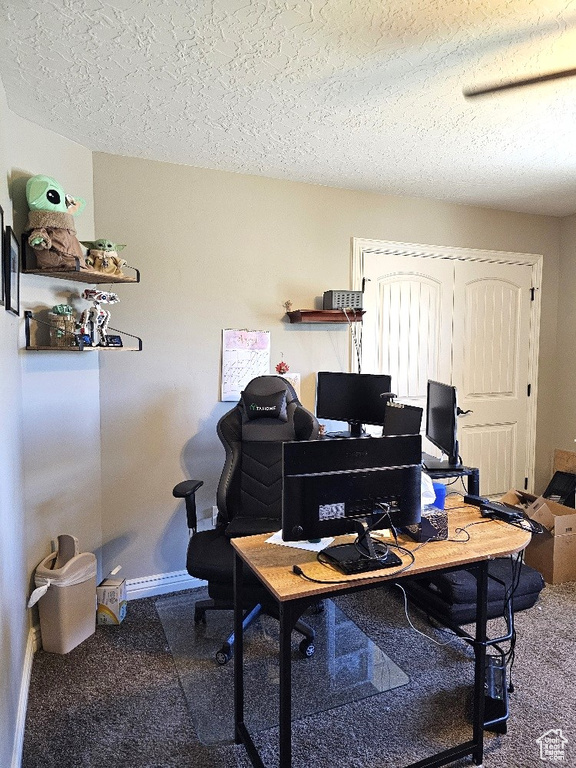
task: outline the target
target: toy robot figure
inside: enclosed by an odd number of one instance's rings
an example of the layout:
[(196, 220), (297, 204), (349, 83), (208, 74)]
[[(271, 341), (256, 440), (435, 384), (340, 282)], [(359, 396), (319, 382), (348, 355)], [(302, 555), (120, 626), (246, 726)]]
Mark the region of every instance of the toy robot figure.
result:
[(87, 309), (82, 313), (80, 323), (80, 332), (81, 336), (89, 338), (91, 346), (108, 346), (107, 334), (110, 315), (110, 311), (102, 308), (101, 304), (113, 304), (119, 302), (119, 298), (115, 293), (96, 290), (94, 289), (85, 289), (81, 297), (93, 302), (93, 306)]

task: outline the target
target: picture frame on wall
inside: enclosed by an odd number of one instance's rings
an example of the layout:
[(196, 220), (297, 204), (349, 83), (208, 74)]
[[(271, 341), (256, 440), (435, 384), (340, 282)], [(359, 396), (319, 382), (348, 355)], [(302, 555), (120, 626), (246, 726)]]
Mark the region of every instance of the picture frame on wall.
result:
[(6, 272), (5, 249), (4, 215), (3, 209), (0, 205), (0, 280), (0, 305), (5, 305), (5, 278)]
[(20, 247), (18, 239), (11, 226), (5, 227), (4, 246), (4, 258), (6, 267), (5, 272), (5, 309), (10, 312), (18, 316), (20, 308), (19, 294), (20, 284)]

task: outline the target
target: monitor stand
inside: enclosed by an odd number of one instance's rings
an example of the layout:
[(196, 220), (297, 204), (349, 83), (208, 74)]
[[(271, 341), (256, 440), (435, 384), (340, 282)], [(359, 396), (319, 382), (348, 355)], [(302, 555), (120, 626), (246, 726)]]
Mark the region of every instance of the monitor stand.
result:
[(450, 464), (448, 460), (438, 458), (424, 452), (422, 454), (422, 462), (424, 469), (433, 470), (448, 470), (461, 468), (461, 463), (454, 464)]
[(335, 438), (352, 438), (369, 437), (370, 435), (365, 432), (361, 423), (357, 422), (349, 422), (349, 431), (332, 432), (327, 434), (328, 437)]
[(402, 561), (385, 543), (374, 541), (370, 535), (370, 530), (367, 524), (361, 521), (354, 521), (359, 533), (358, 540), (354, 543), (335, 545), (326, 548), (320, 552), (333, 566), (347, 575), (364, 573), (376, 570), (402, 565)]

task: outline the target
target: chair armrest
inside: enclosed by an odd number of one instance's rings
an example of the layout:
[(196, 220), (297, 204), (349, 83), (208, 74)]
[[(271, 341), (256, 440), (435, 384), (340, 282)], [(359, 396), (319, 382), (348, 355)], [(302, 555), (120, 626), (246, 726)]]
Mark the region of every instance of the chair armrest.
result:
[(173, 496), (177, 498), (184, 498), (186, 505), (187, 522), (190, 530), (195, 534), (197, 527), (196, 501), (195, 492), (203, 485), (203, 481), (193, 480), (179, 482), (173, 489)]

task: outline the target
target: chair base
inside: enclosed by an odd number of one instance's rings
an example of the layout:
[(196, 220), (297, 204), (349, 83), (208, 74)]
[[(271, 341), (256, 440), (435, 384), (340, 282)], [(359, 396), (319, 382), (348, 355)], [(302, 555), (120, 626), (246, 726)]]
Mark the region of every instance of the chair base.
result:
[[(194, 612), (194, 624), (206, 623), (206, 611), (217, 610), (233, 610), (233, 603), (226, 601), (211, 598), (203, 600), (199, 600), (195, 603)], [(306, 658), (313, 656), (315, 651), (314, 641), (315, 637), (315, 631), (303, 621), (298, 620), (293, 628), (305, 638), (299, 643), (299, 651)], [(245, 612), (242, 624), (244, 632), (261, 614), (271, 615), (278, 620), (278, 613), (271, 607), (258, 604)], [(235, 639), (235, 634), (231, 633), (216, 654), (216, 660), (219, 665), (225, 665), (232, 658)]]

